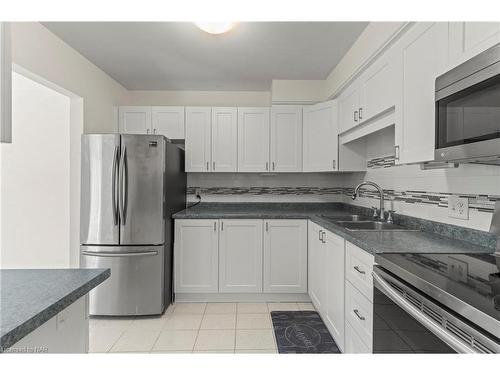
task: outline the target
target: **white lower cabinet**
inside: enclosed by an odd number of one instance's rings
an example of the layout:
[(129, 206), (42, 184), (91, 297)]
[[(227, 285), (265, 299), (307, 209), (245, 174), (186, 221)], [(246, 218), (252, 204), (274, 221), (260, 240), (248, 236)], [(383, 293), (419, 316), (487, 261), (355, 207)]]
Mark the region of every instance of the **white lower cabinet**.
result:
[(326, 294), (326, 304), (324, 314), (325, 323), (340, 350), (344, 351), (344, 274), (345, 240), (342, 238), (328, 231), (327, 230), (323, 236), (324, 245), (326, 248), (326, 277), (327, 281)]
[(236, 293), (253, 292), (255, 293), (262, 292), (262, 258), (263, 224), (262, 220), (220, 220), (219, 245), (219, 292), (229, 292)]
[(89, 330), (88, 307), (88, 295), (85, 295), (70, 305), (65, 309), (20, 340), (10, 348), (10, 352), (29, 353), (88, 353)]
[(373, 324), (373, 304), (348, 281), (345, 283), (345, 316), (346, 320), (354, 329), (367, 347), (372, 348)]
[(177, 220), (175, 224), (174, 259), (174, 289), (176, 293), (218, 293), (219, 254), (218, 233), (218, 220), (212, 220), (194, 219), (192, 220)]
[(326, 287), (327, 283), (326, 264), (326, 250), (321, 240), (324, 230), (317, 224), (309, 222), (308, 235), (308, 293), (315, 308), (320, 314), (325, 311), (326, 299)]
[(372, 353), (370, 346), (366, 345), (349, 322), (345, 322), (345, 338), (344, 353), (351, 354), (365, 354)]
[(303, 220), (288, 220), (268, 220), (264, 221), (265, 228), (264, 241), (264, 292), (281, 293), (307, 293), (307, 221)]

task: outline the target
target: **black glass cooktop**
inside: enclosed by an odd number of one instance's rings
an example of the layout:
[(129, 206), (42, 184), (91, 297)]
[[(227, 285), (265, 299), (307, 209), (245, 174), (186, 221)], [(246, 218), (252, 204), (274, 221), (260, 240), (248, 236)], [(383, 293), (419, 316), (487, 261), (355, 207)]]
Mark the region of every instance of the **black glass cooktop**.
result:
[(491, 254), (407, 254), (380, 254), (376, 256), (375, 262), (419, 290), (480, 326), (487, 319), (490, 333), (500, 338), (500, 257)]

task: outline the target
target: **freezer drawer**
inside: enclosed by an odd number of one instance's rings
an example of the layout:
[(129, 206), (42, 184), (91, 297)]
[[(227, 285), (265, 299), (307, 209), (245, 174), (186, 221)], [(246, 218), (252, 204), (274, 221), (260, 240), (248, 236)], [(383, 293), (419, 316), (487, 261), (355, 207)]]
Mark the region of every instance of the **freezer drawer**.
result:
[(111, 268), (111, 277), (90, 292), (89, 314), (94, 315), (111, 315), (115, 316), (138, 315), (152, 315), (161, 314), (164, 309), (164, 245), (160, 246), (81, 246), (81, 265), (85, 268)]

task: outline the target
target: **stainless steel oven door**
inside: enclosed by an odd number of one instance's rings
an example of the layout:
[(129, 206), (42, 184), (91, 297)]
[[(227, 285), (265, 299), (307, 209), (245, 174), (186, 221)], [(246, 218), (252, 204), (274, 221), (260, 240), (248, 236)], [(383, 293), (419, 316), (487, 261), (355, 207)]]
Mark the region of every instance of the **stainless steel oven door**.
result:
[(489, 337), (487, 333), (479, 330), (466, 321), (406, 283), (388, 273), (381, 267), (375, 266), (373, 271), (374, 287), (374, 312), (373, 353), (500, 353), (500, 345)]

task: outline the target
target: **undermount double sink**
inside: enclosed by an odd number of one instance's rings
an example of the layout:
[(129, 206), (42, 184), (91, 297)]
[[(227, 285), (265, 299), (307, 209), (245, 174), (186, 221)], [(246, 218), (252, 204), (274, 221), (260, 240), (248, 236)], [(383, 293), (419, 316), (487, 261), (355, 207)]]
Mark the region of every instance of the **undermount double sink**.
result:
[(343, 214), (341, 215), (321, 215), (321, 217), (328, 220), (333, 222), (338, 225), (350, 231), (419, 231), (416, 229), (412, 229), (406, 228), (396, 224), (380, 221), (373, 220), (366, 216), (360, 215), (347, 215)]

